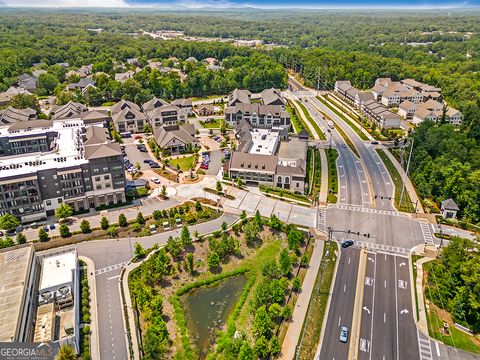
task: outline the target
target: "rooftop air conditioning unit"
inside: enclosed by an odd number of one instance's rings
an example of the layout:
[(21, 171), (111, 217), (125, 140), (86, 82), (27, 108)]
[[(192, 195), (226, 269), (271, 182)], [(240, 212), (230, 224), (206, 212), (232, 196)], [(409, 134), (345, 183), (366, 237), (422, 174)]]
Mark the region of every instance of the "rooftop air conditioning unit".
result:
[(45, 291), (41, 293), (39, 297), (39, 305), (41, 305), (49, 303), (53, 301), (53, 293), (49, 291)]

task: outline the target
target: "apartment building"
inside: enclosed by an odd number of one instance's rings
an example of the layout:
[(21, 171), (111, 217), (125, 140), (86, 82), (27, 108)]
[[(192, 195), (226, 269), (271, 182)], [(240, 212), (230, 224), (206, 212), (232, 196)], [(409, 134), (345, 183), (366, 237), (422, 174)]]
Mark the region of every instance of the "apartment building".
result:
[(134, 103), (129, 101), (123, 100), (111, 107), (112, 120), (115, 128), (117, 132), (121, 133), (128, 132), (135, 133), (143, 131), (144, 127), (148, 122), (145, 113), (141, 112), (140, 107)]
[(290, 129), (291, 124), (290, 119), (290, 115), (285, 109), (285, 101), (281, 98), (279, 90), (273, 88), (265, 90), (261, 93), (261, 98), (259, 103), (250, 103), (250, 92), (236, 89), (230, 96), (229, 106), (225, 108), (225, 120), (230, 126), (234, 126), (244, 120), (254, 127), (265, 128), (280, 127), (287, 130)]
[(125, 176), (123, 166), (122, 154), (118, 143), (113, 143), (109, 137), (107, 129), (99, 126), (85, 127), (81, 118), (61, 121), (34, 120), (16, 123), (7, 127), (0, 127), (0, 214), (10, 213), (20, 218), (22, 222), (36, 221), (54, 213), (60, 203), (67, 203), (76, 211), (83, 211), (93, 208), (125, 202)]
[(391, 129), (400, 128), (401, 122), (400, 116), (390, 111), (386, 107), (379, 103), (374, 100), (367, 100), (361, 108), (362, 115), (376, 123), (379, 128), (384, 129)]
[(412, 119), (413, 124), (417, 125), (424, 121), (428, 120), (436, 122), (440, 121), (444, 118), (444, 121), (457, 126), (461, 124), (462, 120), (462, 113), (455, 109), (433, 100), (429, 100), (426, 102), (418, 105), (415, 110)]

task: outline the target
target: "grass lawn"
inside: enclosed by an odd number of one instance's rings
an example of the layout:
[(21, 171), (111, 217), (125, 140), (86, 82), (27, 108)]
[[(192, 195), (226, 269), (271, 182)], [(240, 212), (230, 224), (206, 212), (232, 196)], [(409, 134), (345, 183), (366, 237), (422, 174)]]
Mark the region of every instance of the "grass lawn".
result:
[(389, 158), (382, 149), (376, 149), (378, 154), (384, 163), (391, 177), (395, 187), (394, 198), (395, 206), (399, 211), (410, 212), (414, 212), (414, 208), (409, 195), (405, 189), (401, 205), (400, 200), (403, 184), (403, 180), (394, 165)]
[(221, 119), (214, 119), (216, 120), (209, 122), (211, 121), (200, 121), (200, 124), (205, 128), (212, 128), (216, 129), (220, 128), (221, 124)]
[(335, 149), (326, 149), (328, 168), (328, 190), (329, 192), (327, 197), (327, 201), (333, 203), (337, 203), (337, 198), (336, 194), (338, 193), (338, 178), (337, 173), (336, 160), (338, 156), (338, 151)]
[(193, 165), (195, 159), (195, 155), (186, 155), (185, 157), (170, 159), (169, 160), (170, 165), (175, 168), (178, 168), (178, 166), (181, 171), (186, 171), (190, 169)]
[(325, 314), (326, 308), (330, 294), (330, 289), (333, 278), (337, 258), (335, 254), (337, 247), (336, 242), (331, 242), (329, 246), (326, 244), (319, 273), (317, 275), (306, 318), (302, 328), (301, 343), (297, 344), (299, 350), (297, 359), (310, 360), (314, 358), (321, 332), (322, 325)]
[(305, 106), (300, 101), (296, 101), (297, 105), (299, 105), (299, 106), (310, 124), (318, 135), (320, 140), (326, 140), (326, 136), (324, 134), (321, 130), (318, 124), (313, 120)]
[(416, 310), (416, 318), (418, 322), (419, 317), (418, 300), (417, 289), (415, 283), (416, 285), (417, 273), (417, 268), (415, 264), (422, 256), (420, 255), (413, 255), (411, 256), (412, 264), (412, 269), (414, 284), (412, 285), (414, 289), (415, 298)]
[(349, 125), (362, 140), (368, 140), (368, 137), (361, 130), (361, 129), (345, 116), (335, 108), (328, 102), (329, 101), (331, 101), (334, 105), (339, 106), (338, 104), (334, 102), (330, 99), (327, 102), (327, 100), (324, 99), (319, 96), (316, 98), (326, 106), (339, 117)]
[[(286, 109), (289, 113), (291, 117), (291, 122), (293, 129), (294, 132), (298, 134), (302, 130), (305, 128), (304, 125), (300, 119), (299, 120), (296, 113), (293, 108), (289, 105), (286, 105)], [(308, 133), (308, 128), (307, 131)]]
[(306, 203), (311, 203), (311, 200), (305, 195), (297, 194), (280, 188), (269, 186), (260, 186), (260, 191), (267, 194), (272, 194), (280, 197), (294, 200)]

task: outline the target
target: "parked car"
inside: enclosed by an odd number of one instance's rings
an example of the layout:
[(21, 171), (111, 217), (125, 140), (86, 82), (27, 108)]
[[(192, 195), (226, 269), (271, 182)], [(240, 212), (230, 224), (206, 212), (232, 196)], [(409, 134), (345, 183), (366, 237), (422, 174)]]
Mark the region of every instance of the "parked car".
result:
[(342, 245), (341, 243), (342, 248), (347, 248), (354, 245), (354, 241), (349, 239), (344, 241), (343, 240)]
[(348, 339), (349, 332), (347, 327), (342, 326), (340, 332), (339, 340), (343, 343), (345, 343), (349, 340)]
[(158, 163), (154, 162), (152, 163), (150, 163), (150, 167), (153, 168), (160, 168), (160, 165)]
[(200, 167), (200, 169), (207, 170), (208, 170), (208, 165), (206, 165), (202, 164)]
[(54, 230), (55, 228), (55, 224), (50, 224), (49, 226), (50, 230)]
[(153, 177), (152, 176), (151, 181), (156, 184), (160, 184), (161, 182), (159, 181), (161, 180), (155, 177)]
[(145, 159), (144, 161), (143, 159), (143, 163), (148, 164), (149, 164), (153, 161), (149, 159)]
[(163, 228), (164, 230), (168, 230), (172, 229), (170, 227), (170, 225), (168, 221), (164, 221), (166, 222), (163, 222)]
[(136, 138), (134, 139), (138, 139), (136, 140), (141, 139), (142, 139), (142, 136), (138, 135), (134, 137)]
[(346, 144), (342, 144), (342, 148), (346, 148), (347, 147)]

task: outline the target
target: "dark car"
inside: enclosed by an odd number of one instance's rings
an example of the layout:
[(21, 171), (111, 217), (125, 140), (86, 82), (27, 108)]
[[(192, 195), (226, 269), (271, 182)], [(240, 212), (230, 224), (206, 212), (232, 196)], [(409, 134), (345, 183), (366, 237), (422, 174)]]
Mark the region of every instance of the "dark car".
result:
[(377, 145), (380, 143), (377, 141), (372, 141), (371, 144), (373, 145)]
[(150, 167), (153, 168), (160, 168), (160, 165), (157, 163), (150, 163)]
[(347, 248), (353, 245), (354, 245), (354, 241), (352, 240), (347, 240), (343, 241), (341, 245), (343, 249), (344, 248)]
[(148, 164), (150, 164), (152, 160), (148, 159), (144, 159), (143, 162), (143, 163)]

